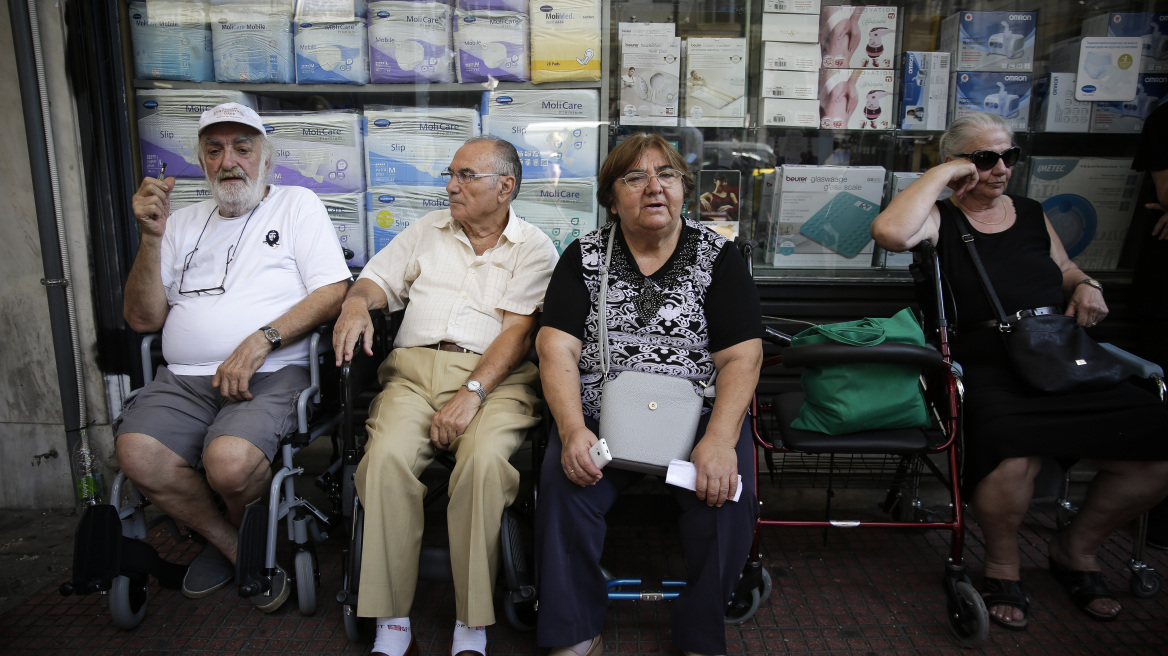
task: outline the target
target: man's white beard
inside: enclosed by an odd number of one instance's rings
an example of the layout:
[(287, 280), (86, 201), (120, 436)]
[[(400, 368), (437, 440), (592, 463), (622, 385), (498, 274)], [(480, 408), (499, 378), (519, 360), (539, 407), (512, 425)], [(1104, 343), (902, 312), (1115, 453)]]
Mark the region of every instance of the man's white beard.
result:
[[(266, 192), (266, 183), (260, 179), (251, 179), (241, 167), (236, 167), (232, 169), (220, 170), (216, 178), (208, 180), (212, 195), (218, 204), (221, 215), (239, 217), (255, 208), (263, 198)], [(232, 182), (224, 184), (223, 179), (232, 177), (243, 179), (243, 184)]]

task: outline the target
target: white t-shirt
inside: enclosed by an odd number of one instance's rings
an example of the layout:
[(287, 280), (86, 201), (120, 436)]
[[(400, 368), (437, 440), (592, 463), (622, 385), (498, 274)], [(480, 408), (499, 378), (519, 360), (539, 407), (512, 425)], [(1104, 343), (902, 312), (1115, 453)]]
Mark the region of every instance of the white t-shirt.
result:
[[(271, 185), (268, 195), (252, 213), (233, 218), (221, 218), (213, 199), (177, 210), (168, 218), (161, 248), (161, 275), (170, 309), (163, 328), (163, 352), (171, 372), (181, 375), (210, 375), (252, 333), (281, 316), (316, 289), (350, 277), (335, 231), (323, 204), (312, 191), (300, 187)], [(308, 339), (302, 339), (269, 353), (259, 372), (274, 371), (291, 364), (308, 365)], [(220, 295), (179, 294), (183, 291), (217, 288), (222, 284), (226, 292)], [(227, 262), (229, 249), (233, 254), (229, 268)]]

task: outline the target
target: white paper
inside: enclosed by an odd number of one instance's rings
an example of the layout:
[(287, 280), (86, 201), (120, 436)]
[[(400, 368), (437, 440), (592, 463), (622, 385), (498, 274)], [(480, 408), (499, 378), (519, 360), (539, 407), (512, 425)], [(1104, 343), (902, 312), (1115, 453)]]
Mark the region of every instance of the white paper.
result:
[[(691, 462), (672, 459), (668, 467), (665, 483), (693, 491), (696, 491), (696, 470), (694, 466)], [(741, 496), (742, 488), (742, 477), (738, 474), (738, 483), (735, 495), (731, 500), (737, 502)]]
[(687, 40), (686, 109), (687, 125), (697, 127), (741, 127), (745, 126), (746, 100), (746, 63), (747, 40), (743, 38), (691, 38)]
[(1088, 37), (1081, 39), (1075, 98), (1080, 101), (1132, 101), (1137, 92), (1137, 79), (1142, 46), (1141, 38)]
[(678, 122), (678, 107), (681, 41), (680, 37), (648, 37), (632, 36), (621, 42), (620, 91), (620, 123), (624, 125), (643, 125), (676, 126)]

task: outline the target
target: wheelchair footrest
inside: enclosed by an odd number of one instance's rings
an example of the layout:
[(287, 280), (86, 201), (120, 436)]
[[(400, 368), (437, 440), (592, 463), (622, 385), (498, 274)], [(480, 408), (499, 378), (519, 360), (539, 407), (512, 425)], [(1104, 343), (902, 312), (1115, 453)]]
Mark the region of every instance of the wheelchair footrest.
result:
[(82, 515), (75, 537), (72, 580), (62, 585), (59, 590), (62, 595), (108, 592), (115, 577), (126, 576), (135, 584), (134, 589), (147, 587), (150, 576), (154, 576), (163, 588), (180, 589), (188, 566), (175, 564), (161, 558), (154, 547), (140, 540), (123, 536), (121, 523), (116, 507), (107, 504), (87, 507)]
[(235, 580), (241, 597), (250, 597), (268, 592), (271, 586), (271, 582), (265, 567), (268, 527), (268, 508), (266, 504), (255, 503), (247, 507), (239, 529), (235, 575)]

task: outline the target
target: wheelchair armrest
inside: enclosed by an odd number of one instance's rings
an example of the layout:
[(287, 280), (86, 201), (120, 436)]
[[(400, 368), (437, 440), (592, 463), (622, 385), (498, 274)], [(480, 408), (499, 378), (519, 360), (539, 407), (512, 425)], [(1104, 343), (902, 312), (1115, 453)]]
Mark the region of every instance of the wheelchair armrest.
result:
[(764, 341), (780, 346), (788, 346), (792, 340), (792, 336), (774, 329), (768, 326), (764, 326), (764, 333), (762, 337)]
[(881, 344), (874, 346), (862, 347), (834, 344), (812, 344), (788, 347), (781, 352), (783, 364), (787, 366), (801, 366), (827, 364), (871, 363), (900, 364), (929, 369), (946, 366), (939, 352), (927, 347), (904, 344)]
[(144, 383), (152, 382), (155, 369), (153, 351), (160, 342), (161, 337), (161, 333), (149, 333), (141, 335), (140, 351), (143, 379)]
[(1163, 378), (1164, 373), (1162, 368), (1158, 365), (1124, 350), (1109, 343), (1100, 343), (1101, 346), (1108, 351), (1119, 360), (1133, 368), (1141, 378), (1151, 378), (1155, 376)]

